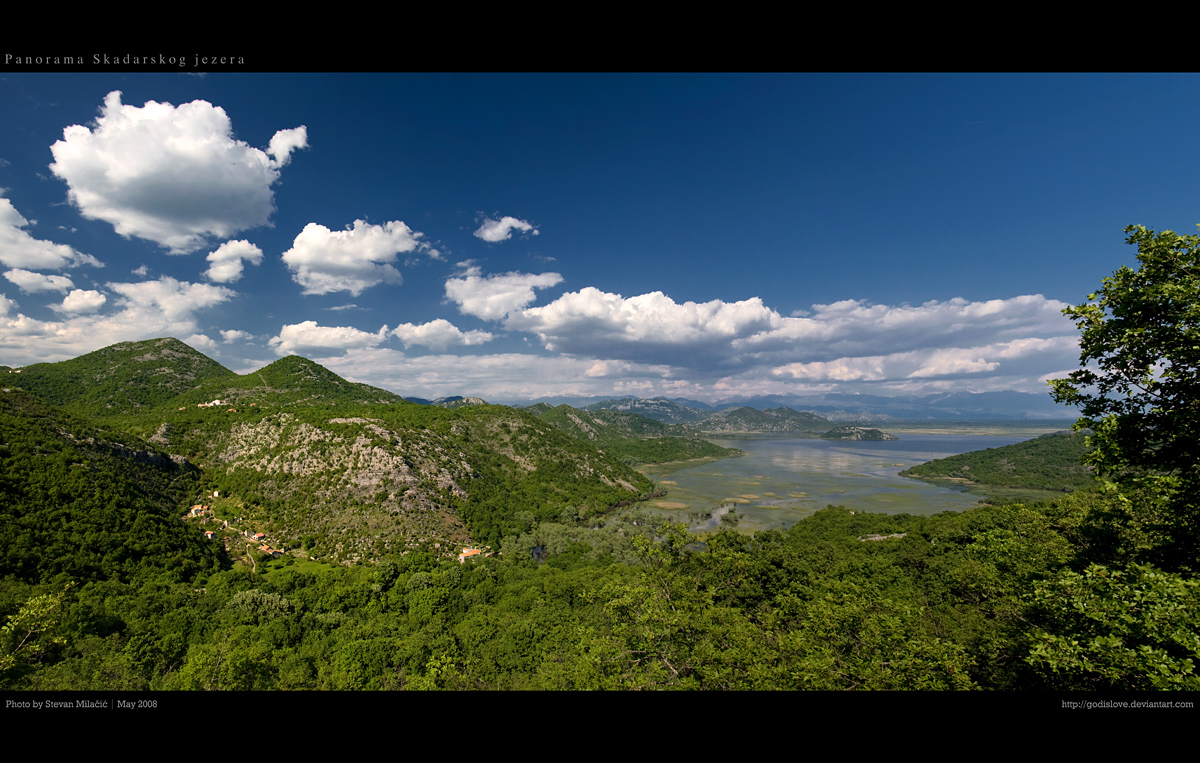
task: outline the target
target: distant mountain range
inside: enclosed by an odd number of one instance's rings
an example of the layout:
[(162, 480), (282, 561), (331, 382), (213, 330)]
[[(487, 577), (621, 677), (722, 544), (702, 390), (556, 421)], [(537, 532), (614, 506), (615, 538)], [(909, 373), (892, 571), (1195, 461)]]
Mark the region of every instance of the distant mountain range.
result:
[(828, 393), (817, 395), (777, 395), (729, 398), (711, 404), (684, 398), (584, 397), (561, 397), (503, 401), (507, 406), (526, 407), (540, 401), (554, 405), (565, 404), (588, 410), (607, 409), (634, 410), (651, 418), (678, 423), (694, 422), (713, 412), (742, 407), (762, 410), (786, 407), (798, 412), (809, 412), (835, 422), (882, 423), (897, 419), (967, 420), (994, 419), (1069, 419), (1079, 416), (1078, 410), (1054, 403), (1048, 394), (997, 391), (993, 392), (955, 392), (916, 396), (885, 396), (841, 393)]

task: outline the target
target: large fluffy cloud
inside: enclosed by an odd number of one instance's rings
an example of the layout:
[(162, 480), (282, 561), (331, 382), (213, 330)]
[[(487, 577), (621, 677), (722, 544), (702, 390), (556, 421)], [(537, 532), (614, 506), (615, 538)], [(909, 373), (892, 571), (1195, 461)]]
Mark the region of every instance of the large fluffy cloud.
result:
[(118, 305), (130, 314), (145, 314), (150, 321), (159, 316), (170, 322), (190, 322), (195, 311), (225, 302), (234, 296), (234, 292), (227, 288), (197, 283), (181, 282), (169, 277), (163, 277), (157, 280), (134, 283), (110, 283), (105, 286), (121, 295)]
[[(784, 318), (757, 299), (734, 302), (679, 303), (658, 292), (628, 298), (591, 289), (565, 294), (544, 307), (513, 307), (534, 297), (521, 273), (487, 279), (474, 274), (473, 291), (456, 294), (469, 311), (503, 321), (506, 329), (535, 332), (553, 356), (515, 353), (411, 356), (380, 346), (386, 333), (305, 325), (286, 328), (274, 342), (280, 351), (301, 344), (288, 330), (312, 335), (303, 345), (335, 351), (318, 361), (359, 380), (407, 394), (435, 397), (453, 394), (478, 394), (493, 401), (565, 394), (587, 395), (618, 394), (683, 396), (709, 400), (754, 395), (802, 395), (852, 390), (885, 395), (957, 391), (1044, 391), (1044, 378), (1050, 370), (1070, 367), (1078, 356), (1078, 339), (1073, 325), (1057, 315), (1058, 303), (1036, 295), (984, 302), (955, 299), (916, 306), (874, 306), (856, 301), (814, 306), (809, 316)], [(438, 349), (470, 344), (465, 333), (445, 320), (403, 325), (390, 333), (406, 342)], [(483, 297), (489, 288), (503, 297), (493, 304)]]
[(86, 264), (102, 268), (101, 263), (90, 255), (80, 253), (69, 246), (36, 239), (24, 229), (31, 224), (15, 208), (9, 199), (0, 197), (0, 263), (15, 268), (62, 269)]
[(282, 259), (293, 273), (293, 279), (304, 288), (304, 294), (322, 294), (346, 290), (356, 297), (365, 289), (383, 282), (398, 284), (402, 282), (402, 276), (391, 263), (395, 261), (398, 253), (408, 252), (429, 246), (418, 240), (422, 234), (413, 231), (402, 221), (390, 221), (381, 226), (356, 219), (352, 227), (342, 231), (333, 231), (318, 223), (309, 223), (294, 240), (292, 248), (283, 254)]
[(628, 298), (587, 287), (578, 292), (566, 293), (547, 306), (531, 308), (511, 314), (505, 327), (536, 333), (548, 350), (649, 363), (660, 362), (694, 368), (699, 365), (728, 364), (734, 355), (732, 342), (778, 327), (783, 318), (756, 298), (732, 303), (716, 300), (704, 303), (687, 302), (680, 304), (659, 291)]
[(494, 220), (485, 217), (480, 228), (474, 232), (475, 236), (487, 242), (494, 243), (510, 239), (513, 230), (519, 230), (523, 232), (530, 232), (534, 235), (538, 235), (538, 231), (535, 226), (525, 221), (509, 216), (504, 216), (501, 220)]
[(70, 314), (83, 314), (97, 312), (106, 302), (108, 297), (96, 290), (90, 290), (74, 289), (66, 296), (61, 304), (54, 307), (57, 311)]
[(303, 349), (340, 350), (363, 347), (373, 347), (386, 339), (389, 327), (383, 325), (377, 333), (366, 332), (352, 327), (334, 327), (320, 326), (314, 321), (305, 321), (298, 324), (284, 325), (278, 335), (268, 341), (278, 355), (294, 354)]
[(223, 109), (201, 100), (178, 105), (148, 101), (141, 107), (122, 104), (119, 90), (109, 93), (93, 126), (72, 125), (64, 129), (64, 138), (50, 146), (55, 160), (49, 168), (69, 185), (69, 197), (85, 217), (107, 221), (123, 236), (147, 239), (180, 254), (204, 247), (207, 237), (227, 238), (240, 231), (268, 224), (275, 207), (272, 187), (294, 149), (308, 146), (305, 126), (276, 132), (266, 152), (234, 139), (231, 121)]
[(528, 274), (515, 272), (489, 276), (482, 276), (480, 268), (473, 266), (468, 268), (462, 277), (448, 279), (445, 284), (446, 297), (458, 305), (460, 312), (487, 320), (497, 321), (503, 319), (514, 311), (524, 307), (536, 299), (535, 289), (551, 287), (561, 282), (563, 277), (557, 273)]
[(243, 260), (255, 265), (259, 265), (264, 257), (260, 248), (245, 240), (237, 240), (224, 243), (206, 257), (210, 265), (204, 276), (210, 280), (219, 283), (228, 283), (235, 282), (242, 277), (243, 269)]
[(443, 351), (452, 346), (467, 346), (483, 344), (492, 340), (495, 336), (488, 332), (480, 330), (463, 331), (445, 319), (438, 319), (422, 324), (405, 323), (396, 327), (392, 333), (403, 342), (406, 348), (415, 345), (419, 345)]

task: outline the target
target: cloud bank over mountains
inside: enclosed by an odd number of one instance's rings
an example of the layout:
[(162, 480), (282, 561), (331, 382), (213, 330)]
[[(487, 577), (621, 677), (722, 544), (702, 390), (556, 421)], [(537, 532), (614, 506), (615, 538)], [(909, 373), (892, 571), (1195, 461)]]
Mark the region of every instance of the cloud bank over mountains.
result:
[[(1074, 325), (1060, 313), (1066, 304), (1036, 294), (977, 303), (958, 298), (915, 306), (872, 305), (855, 299), (815, 306), (804, 316), (783, 316), (756, 298), (734, 302), (679, 303), (659, 291), (627, 298), (591, 287), (563, 294), (542, 306), (528, 306), (538, 297), (535, 291), (559, 284), (559, 273), (485, 275), (474, 265), (464, 275), (446, 279), (446, 295), (462, 315), (485, 320), (508, 332), (532, 335), (551, 356), (522, 354), (443, 356), (434, 361), (388, 349), (372, 334), (371, 374), (399, 385), (431, 385), (422, 389), (447, 389), (454, 378), (475, 379), (491, 394), (510, 397), (558, 394), (688, 394), (699, 397), (858, 389), (893, 395), (961, 388), (1039, 390), (1049, 369), (1070, 368), (1079, 354)], [(422, 345), (438, 351), (491, 341), (492, 332), (465, 332), (446, 320), (421, 325), (405, 324), (391, 332), (406, 346)], [(325, 358), (331, 366), (363, 378), (363, 342), (348, 338), (345, 355)], [(523, 362), (538, 372), (520, 371)]]

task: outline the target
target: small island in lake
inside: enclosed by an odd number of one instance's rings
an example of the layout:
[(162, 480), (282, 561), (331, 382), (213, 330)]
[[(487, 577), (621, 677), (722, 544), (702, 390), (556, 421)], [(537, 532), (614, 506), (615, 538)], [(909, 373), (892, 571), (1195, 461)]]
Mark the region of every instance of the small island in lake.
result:
[(830, 430), (819, 436), (823, 439), (842, 441), (858, 441), (863, 440), (876, 441), (899, 440), (897, 436), (885, 433), (878, 429), (844, 425)]

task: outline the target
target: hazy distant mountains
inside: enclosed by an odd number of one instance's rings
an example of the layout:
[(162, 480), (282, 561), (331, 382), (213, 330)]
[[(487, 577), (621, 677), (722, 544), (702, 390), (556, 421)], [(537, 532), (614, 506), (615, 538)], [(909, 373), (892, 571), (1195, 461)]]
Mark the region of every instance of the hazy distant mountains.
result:
[(553, 406), (564, 404), (588, 410), (608, 409), (628, 411), (669, 423), (695, 423), (715, 412), (744, 407), (760, 410), (788, 408), (798, 412), (807, 411), (833, 422), (880, 423), (896, 419), (1063, 419), (1076, 417), (1079, 411), (1054, 403), (1048, 394), (1041, 394), (1001, 391), (976, 393), (963, 392), (943, 393), (921, 396), (884, 396), (837, 393), (803, 396), (778, 395), (732, 398), (709, 404), (687, 399), (658, 397), (653, 399), (594, 397), (561, 397), (519, 401), (504, 401), (509, 405), (525, 407), (536, 402), (545, 402)]

